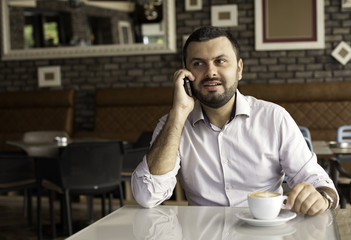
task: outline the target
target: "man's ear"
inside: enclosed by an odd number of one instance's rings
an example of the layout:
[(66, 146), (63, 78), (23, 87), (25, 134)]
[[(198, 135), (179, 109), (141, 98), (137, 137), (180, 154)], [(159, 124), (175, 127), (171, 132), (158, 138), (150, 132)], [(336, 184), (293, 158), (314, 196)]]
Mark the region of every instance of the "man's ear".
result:
[(241, 58), (240, 58), (237, 65), (239, 66), (237, 66), (238, 80), (240, 80), (242, 79), (243, 67), (243, 62)]

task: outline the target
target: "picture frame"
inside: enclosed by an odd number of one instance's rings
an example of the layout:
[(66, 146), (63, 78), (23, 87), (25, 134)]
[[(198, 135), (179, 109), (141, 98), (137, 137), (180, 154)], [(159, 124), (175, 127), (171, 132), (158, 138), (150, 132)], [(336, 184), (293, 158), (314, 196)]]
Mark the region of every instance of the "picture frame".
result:
[(342, 0), (342, 8), (351, 8), (351, 0)]
[(342, 40), (332, 52), (331, 54), (337, 61), (343, 65), (346, 65), (351, 59), (351, 47), (345, 42), (343, 41)]
[(131, 26), (131, 23), (127, 21), (120, 21), (118, 22), (118, 26), (119, 40), (120, 44), (132, 44), (133, 42), (133, 38)]
[(144, 44), (155, 43), (157, 43), (154, 41), (164, 41), (163, 37), (159, 38), (164, 35), (164, 32), (163, 25), (159, 23), (149, 23), (147, 24), (141, 24), (141, 31), (143, 38), (143, 40)]
[(61, 86), (61, 71), (60, 66), (49, 66), (47, 67), (39, 67), (38, 70), (38, 86), (41, 87), (57, 87)]
[(225, 5), (211, 6), (211, 24), (212, 26), (223, 27), (228, 27), (237, 26), (238, 24), (238, 9), (236, 4), (228, 4), (230, 5)]
[(255, 48), (257, 51), (268, 50), (283, 50), (306, 49), (321, 49), (325, 48), (325, 42), (324, 38), (325, 33), (324, 26), (324, 0), (305, 0), (283, 1), (255, 0)]
[(188, 11), (194, 11), (201, 10), (202, 8), (202, 4), (203, 6), (202, 0), (185, 0), (185, 10)]

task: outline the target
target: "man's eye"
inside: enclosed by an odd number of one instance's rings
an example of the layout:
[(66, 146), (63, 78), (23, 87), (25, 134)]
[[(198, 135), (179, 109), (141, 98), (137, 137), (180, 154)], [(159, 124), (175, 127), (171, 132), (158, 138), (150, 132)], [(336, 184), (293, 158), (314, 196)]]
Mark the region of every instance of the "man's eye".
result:
[(215, 61), (219, 64), (222, 64), (226, 61), (222, 59), (218, 59)]
[(204, 64), (201, 62), (195, 62), (194, 61), (193, 66), (200, 66)]

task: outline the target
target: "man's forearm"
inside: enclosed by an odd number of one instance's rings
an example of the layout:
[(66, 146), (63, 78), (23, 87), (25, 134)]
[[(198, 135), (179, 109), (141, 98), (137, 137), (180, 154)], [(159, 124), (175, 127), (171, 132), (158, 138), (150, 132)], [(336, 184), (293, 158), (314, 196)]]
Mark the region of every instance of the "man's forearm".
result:
[(169, 115), (166, 123), (152, 146), (147, 156), (147, 160), (149, 169), (151, 174), (156, 175), (160, 175), (164, 174), (173, 170), (176, 162), (180, 139), (182, 132), (186, 119), (186, 117), (182, 117), (178, 114), (171, 111)]

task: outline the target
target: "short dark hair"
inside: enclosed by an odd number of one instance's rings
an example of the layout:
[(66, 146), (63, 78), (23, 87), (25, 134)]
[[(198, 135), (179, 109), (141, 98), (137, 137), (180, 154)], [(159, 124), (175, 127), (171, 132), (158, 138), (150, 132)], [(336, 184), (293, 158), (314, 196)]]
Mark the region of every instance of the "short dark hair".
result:
[(186, 61), (187, 53), (186, 53), (188, 46), (191, 42), (199, 42), (206, 41), (223, 36), (227, 38), (231, 43), (232, 45), (237, 58), (238, 62), (240, 58), (240, 52), (239, 45), (236, 39), (229, 32), (217, 27), (209, 26), (203, 26), (193, 32), (189, 37), (185, 43), (183, 47), (183, 60), (185, 68), (186, 66)]

